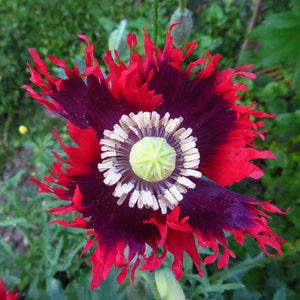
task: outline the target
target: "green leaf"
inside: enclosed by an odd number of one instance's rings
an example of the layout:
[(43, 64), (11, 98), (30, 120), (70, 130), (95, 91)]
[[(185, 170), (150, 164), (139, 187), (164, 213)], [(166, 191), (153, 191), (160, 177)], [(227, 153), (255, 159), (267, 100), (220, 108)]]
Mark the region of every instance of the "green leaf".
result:
[(300, 207), (295, 206), (297, 207), (292, 207), (291, 210), (288, 215), (289, 220), (291, 220), (295, 225), (300, 226), (300, 217), (299, 219), (300, 213)]
[(48, 292), (52, 300), (66, 300), (66, 298), (63, 292), (61, 282), (58, 280), (54, 278), (53, 277), (50, 281), (49, 285)]
[(82, 250), (86, 241), (84, 241), (80, 243), (72, 249), (68, 251), (64, 258), (64, 263), (62, 264), (57, 265), (57, 271), (63, 271), (67, 270), (70, 266), (75, 256), (81, 248)]
[(288, 299), (286, 297), (286, 290), (285, 286), (281, 286), (276, 292), (273, 298), (271, 299), (274, 300), (284, 300)]
[(268, 165), (270, 169), (271, 170), (277, 168), (285, 168), (288, 166), (289, 160), (288, 156), (286, 152), (280, 148), (275, 148), (275, 149), (271, 151), (275, 154), (277, 159), (273, 159), (268, 161)]
[(1, 254), (1, 255), (5, 257), (4, 254), (5, 251), (9, 256), (14, 257), (16, 256), (12, 249), (10, 244), (6, 242), (0, 237)]
[(0, 223), (0, 227), (15, 226), (17, 224), (24, 222), (26, 222), (26, 219), (24, 218), (11, 218), (13, 219), (9, 219), (5, 221), (1, 221)]
[[(295, 72), (294, 72), (292, 80), (293, 87), (300, 93), (300, 88), (297, 84), (300, 79), (300, 56), (299, 51), (300, 29), (300, 19), (299, 10), (293, 8), (293, 9), (285, 13), (273, 14), (268, 15), (262, 23), (251, 32), (248, 38), (257, 39), (262, 44), (262, 48), (258, 52), (258, 58), (259, 60), (256, 66), (258, 68), (280, 64), (288, 65), (293, 63)], [(300, 6), (298, 2), (298, 8)]]
[(56, 242), (55, 251), (53, 255), (51, 257), (51, 264), (57, 267), (58, 260), (61, 254), (62, 249), (63, 245), (63, 240), (64, 242), (63, 236), (60, 236), (58, 242)]
[(109, 275), (106, 280), (104, 280), (99, 288), (94, 290), (93, 293), (93, 300), (103, 299), (104, 300), (112, 300), (110, 299), (119, 300), (124, 299), (124, 295), (122, 291), (120, 291), (120, 287), (116, 280), (116, 276), (117, 272), (111, 271)]
[(202, 288), (201, 291), (205, 294), (212, 292), (217, 292), (222, 293), (227, 290), (233, 290), (237, 289), (244, 288), (244, 285), (241, 283), (222, 283), (222, 281), (221, 281), (216, 284), (207, 286)]
[(288, 113), (284, 113), (277, 116), (274, 122), (276, 125), (272, 131), (273, 134), (285, 134), (285, 136), (283, 137), (290, 139), (290, 138), (295, 136), (299, 131), (300, 125), (300, 110), (296, 110), (296, 111)]
[(21, 169), (14, 175), (14, 176), (8, 179), (2, 183), (2, 181), (0, 184), (4, 184), (1, 186), (0, 187), (0, 195), (5, 193), (3, 192), (9, 189), (16, 189), (21, 179), (21, 178), (25, 172), (25, 170)]

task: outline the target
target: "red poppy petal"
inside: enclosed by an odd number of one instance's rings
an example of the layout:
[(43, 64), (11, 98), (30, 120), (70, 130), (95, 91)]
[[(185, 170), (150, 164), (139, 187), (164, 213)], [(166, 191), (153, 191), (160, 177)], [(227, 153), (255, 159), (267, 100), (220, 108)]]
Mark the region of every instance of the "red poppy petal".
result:
[[(198, 237), (201, 245), (211, 247), (216, 253), (216, 240), (225, 248), (226, 252), (224, 256), (225, 261), (227, 261), (226, 255), (234, 256), (227, 248), (226, 238), (224, 232), (227, 231), (233, 233), (237, 241), (242, 244), (244, 239), (247, 235), (255, 238), (262, 249), (268, 255), (267, 247), (272, 247), (280, 254), (282, 253), (280, 245), (284, 240), (274, 233), (268, 226), (266, 218), (271, 218), (265, 212), (255, 207), (260, 207), (265, 210), (274, 213), (284, 213), (275, 206), (269, 203), (262, 203), (245, 196), (237, 194), (214, 183), (199, 178), (196, 183), (196, 188), (193, 190), (189, 190), (184, 200), (180, 204), (180, 217), (189, 216), (188, 223), (193, 229)], [(210, 260), (205, 259), (205, 263), (211, 263), (217, 256), (213, 256)], [(224, 265), (223, 261), (220, 265)]]
[(12, 292), (9, 292), (8, 286), (7, 288), (2, 280), (1, 282), (0, 280), (0, 299), (3, 300), (17, 300), (19, 296), (16, 290)]

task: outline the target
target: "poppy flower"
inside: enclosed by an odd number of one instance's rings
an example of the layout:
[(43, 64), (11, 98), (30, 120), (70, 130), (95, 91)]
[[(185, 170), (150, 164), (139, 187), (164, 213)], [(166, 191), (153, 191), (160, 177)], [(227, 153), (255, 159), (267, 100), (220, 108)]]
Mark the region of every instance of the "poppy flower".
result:
[(0, 300), (17, 300), (18, 298), (18, 294), (19, 293), (15, 292), (10, 293), (8, 289), (3, 282), (3, 281), (0, 280)]
[[(172, 37), (169, 30), (163, 50), (155, 46), (148, 35), (144, 33), (144, 57), (137, 50), (137, 40), (135, 34), (129, 34), (127, 40), (130, 52), (129, 61), (126, 65), (115, 51), (116, 60), (108, 50), (104, 58), (106, 74), (94, 56), (93, 45), (84, 34), (78, 37), (86, 42), (84, 71), (80, 71), (75, 64), (71, 69), (65, 61), (49, 56), (49, 60), (54, 66), (63, 68), (66, 78), (57, 78), (51, 74), (45, 62), (34, 49), (29, 49), (34, 65), (27, 64), (31, 72), (30, 81), (38, 87), (38, 91), (29, 86), (24, 86), (28, 94), (49, 110), (63, 116), (67, 121), (68, 132), (75, 144), (66, 146), (55, 131), (54, 134), (68, 158), (64, 158), (54, 153), (57, 160), (43, 182), (32, 179), (39, 187), (39, 192), (54, 194), (65, 203), (48, 211), (57, 215), (77, 213), (72, 222), (61, 219), (50, 223), (86, 229), (86, 245), (83, 252), (91, 251), (92, 273), (91, 288), (98, 287), (108, 275), (112, 267), (119, 268), (118, 282), (122, 284), (130, 270), (132, 281), (136, 269), (153, 271), (161, 266), (168, 252), (173, 256), (172, 269), (178, 280), (183, 274), (183, 256), (186, 251), (203, 277), (202, 264), (210, 264), (216, 261), (219, 268), (226, 267), (230, 257), (235, 257), (233, 251), (229, 249), (225, 233), (231, 233), (236, 241), (242, 245), (246, 237), (253, 237), (268, 256), (274, 255), (270, 248), (281, 254), (280, 244), (284, 241), (270, 229), (267, 222), (270, 213), (283, 213), (270, 202), (260, 202), (225, 188), (248, 177), (258, 179), (263, 175), (263, 171), (251, 162), (256, 159), (276, 158), (271, 152), (257, 150), (252, 143), (256, 137), (264, 138), (263, 123), (260, 119), (275, 117), (240, 103), (240, 93), (247, 90), (247, 86), (238, 80), (243, 77), (254, 79), (255, 75), (246, 71), (250, 65), (236, 69), (217, 70), (221, 55), (212, 55), (207, 52), (205, 56), (192, 62), (186, 62), (196, 48), (196, 42), (188, 43), (182, 50), (172, 47)], [(202, 260), (195, 244), (211, 249), (213, 254), (207, 256)]]

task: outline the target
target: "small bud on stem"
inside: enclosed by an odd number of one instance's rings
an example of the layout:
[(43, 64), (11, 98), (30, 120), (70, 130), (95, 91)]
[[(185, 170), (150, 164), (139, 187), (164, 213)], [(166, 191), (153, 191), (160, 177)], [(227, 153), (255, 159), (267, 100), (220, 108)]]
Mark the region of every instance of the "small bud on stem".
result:
[(185, 10), (183, 12), (181, 8), (178, 8), (171, 17), (170, 21), (170, 25), (181, 22), (183, 24), (179, 24), (173, 28), (171, 34), (173, 38), (173, 44), (176, 48), (180, 48), (184, 42), (189, 36), (191, 34), (193, 23), (192, 16), (191, 12), (187, 9), (183, 9)]

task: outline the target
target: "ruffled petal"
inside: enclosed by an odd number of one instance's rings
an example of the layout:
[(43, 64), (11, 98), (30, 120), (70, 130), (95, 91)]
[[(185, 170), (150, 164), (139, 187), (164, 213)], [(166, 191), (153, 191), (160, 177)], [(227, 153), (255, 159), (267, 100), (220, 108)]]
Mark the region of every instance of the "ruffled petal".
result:
[[(211, 264), (218, 260), (217, 267), (222, 268), (227, 267), (229, 262), (230, 257), (235, 257), (233, 251), (229, 249), (225, 233), (232, 233), (236, 241), (242, 245), (244, 241), (247, 237), (254, 237), (261, 249), (269, 256), (274, 256), (274, 252), (269, 252), (269, 248), (273, 248), (277, 253), (282, 254), (280, 244), (285, 241), (269, 228), (267, 221), (270, 216), (264, 211), (275, 213), (284, 213), (275, 206), (268, 202), (262, 203), (245, 196), (240, 195), (209, 181), (200, 179), (195, 181), (197, 187), (193, 190), (189, 190), (182, 202), (164, 218), (160, 215), (155, 213), (145, 222), (155, 225), (159, 230), (161, 238), (159, 245), (167, 252), (171, 253), (174, 258), (172, 269), (177, 279), (183, 275), (184, 253), (188, 254), (194, 263), (201, 278), (204, 275), (201, 269), (201, 264)], [(196, 248), (196, 241), (202, 248), (208, 248), (214, 252), (207, 256), (202, 260)], [(147, 265), (140, 268), (151, 270), (151, 266)], [(221, 245), (222, 251), (219, 250)], [(256, 208), (259, 207), (264, 210)]]
[[(31, 180), (40, 187), (39, 192), (55, 194), (59, 199), (67, 201), (66, 205), (50, 209), (49, 211), (57, 215), (61, 215), (72, 212), (78, 214), (71, 223), (62, 219), (51, 221), (50, 224), (57, 224), (68, 227), (91, 229), (87, 234), (93, 236), (93, 240), (87, 240), (87, 245), (83, 252), (85, 252), (95, 244), (97, 248), (90, 258), (93, 270), (92, 288), (97, 287), (107, 277), (112, 265), (121, 269), (118, 279), (120, 283), (124, 281), (133, 260), (135, 260), (135, 265), (132, 270), (132, 279), (134, 275), (134, 270), (139, 266), (147, 245), (153, 249), (153, 253), (156, 253), (160, 236), (156, 226), (144, 222), (150, 218), (151, 210), (147, 209), (131, 208), (127, 205), (120, 206), (112, 195), (114, 189), (103, 184), (103, 175), (98, 170), (97, 165), (99, 161), (101, 149), (96, 137), (97, 133), (93, 128), (81, 129), (68, 122), (68, 130), (71, 137), (77, 146), (65, 146), (59, 137), (55, 132), (57, 138), (68, 158), (64, 159), (55, 154), (58, 161), (54, 162), (51, 172), (52, 176), (48, 175), (44, 179), (46, 183), (33, 179)], [(154, 257), (144, 258), (152, 268), (164, 260)], [(125, 248), (128, 249), (128, 256), (125, 255)]]
[[(273, 248), (280, 254), (283, 254), (279, 245), (285, 241), (273, 232), (268, 226), (266, 218), (271, 218), (263, 210), (274, 213), (285, 213), (269, 203), (262, 203), (243, 195), (238, 194), (214, 183), (203, 179), (195, 180), (196, 185), (195, 189), (189, 190), (184, 200), (180, 204), (180, 218), (188, 217), (188, 224), (192, 227), (194, 232), (198, 238), (199, 244), (203, 247), (208, 247), (218, 253), (217, 246), (218, 242), (228, 253), (221, 259), (228, 260), (227, 255), (234, 256), (232, 252), (229, 251), (225, 235), (225, 231), (233, 234), (237, 242), (243, 245), (243, 240), (248, 236), (256, 239), (260, 247), (269, 256), (273, 255), (268, 252), (267, 246)], [(215, 255), (205, 261), (211, 263), (218, 257)], [(222, 262), (218, 262), (223, 266), (227, 265)], [(262, 210), (258, 209), (259, 206)]]
[(91, 126), (97, 131), (99, 136), (102, 136), (103, 130), (112, 127), (119, 119), (126, 109), (122, 104), (115, 101), (105, 81), (99, 66), (91, 63), (98, 63), (93, 57), (93, 50), (90, 43), (87, 38), (80, 36), (88, 42), (88, 46), (85, 52), (86, 58), (86, 69), (82, 75), (75, 64), (73, 70), (68, 67), (66, 62), (50, 56), (50, 61), (57, 67), (63, 68), (66, 77), (65, 79), (53, 77), (50, 73), (45, 61), (41, 59), (37, 51), (33, 49), (28, 49), (34, 63), (34, 67), (27, 63), (31, 73), (30, 81), (42, 90), (38, 93), (31, 87), (25, 85), (23, 88), (27, 90), (28, 95), (35, 99), (48, 109), (59, 114), (80, 128), (85, 129)]
[[(152, 111), (162, 103), (162, 95), (157, 93), (154, 89), (149, 88), (149, 82), (153, 75), (153, 71), (149, 70), (148, 65), (144, 64), (140, 54), (137, 52), (136, 47), (137, 43), (135, 35), (129, 34), (127, 39), (130, 52), (130, 60), (128, 66), (123, 63), (117, 55), (118, 65), (114, 60), (110, 51), (107, 51), (104, 60), (109, 70), (109, 73), (107, 77), (107, 82), (114, 97), (119, 101), (124, 101), (131, 110), (132, 112), (145, 111)], [(147, 49), (152, 47), (149, 44)]]
[(18, 295), (17, 291), (9, 292), (8, 286), (7, 288), (4, 283), (2, 282), (4, 281), (0, 281), (0, 300), (17, 300), (19, 295)]
[[(194, 235), (192, 227), (187, 223), (188, 217), (182, 218), (181, 217), (179, 221), (179, 215), (180, 209), (178, 205), (174, 210), (169, 213), (165, 218), (158, 214), (153, 214), (151, 218), (145, 222), (147, 223), (155, 225), (159, 230), (161, 238), (159, 245), (163, 248), (165, 253), (169, 252), (173, 255), (174, 259), (172, 265), (172, 269), (177, 279), (181, 278), (183, 274), (183, 261), (185, 252), (189, 255), (197, 268), (199, 275), (202, 276), (204, 275), (201, 269), (201, 260), (196, 247)], [(147, 269), (144, 265), (142, 269)], [(147, 266), (151, 271), (151, 266)]]
[[(264, 138), (264, 131), (260, 130), (265, 123), (252, 119), (274, 118), (275, 116), (260, 112), (252, 108), (253, 104), (248, 107), (244, 107), (237, 103), (241, 98), (240, 93), (247, 90), (247, 86), (237, 80), (243, 77), (255, 79), (255, 74), (245, 71), (253, 65), (242, 66), (236, 70), (229, 69), (219, 72), (218, 67), (221, 57), (220, 55), (212, 55), (207, 52), (207, 56), (189, 64), (187, 68), (183, 70), (183, 64), (187, 56), (191, 55), (196, 45), (192, 43), (188, 45), (182, 50), (173, 48), (171, 35), (167, 35), (165, 47), (162, 54), (157, 56), (158, 61), (152, 78), (149, 83), (149, 88), (163, 95), (163, 102), (156, 110), (162, 115), (168, 111), (172, 117), (184, 117), (183, 126), (193, 128), (193, 134), (197, 139), (197, 145), (201, 158), (200, 172), (223, 186), (227, 186), (240, 181), (247, 177), (260, 178), (264, 172), (250, 161), (257, 159), (263, 159), (276, 157), (269, 151), (260, 151), (255, 149), (252, 144), (256, 137)], [(196, 68), (201, 70), (195, 72)]]
[(57, 159), (53, 164), (51, 171), (52, 175), (46, 175), (44, 179), (45, 183), (41, 182), (37, 179), (31, 178), (31, 181), (35, 183), (39, 188), (38, 192), (47, 193), (52, 193), (56, 195), (58, 199), (64, 200), (69, 202), (67, 206), (51, 209), (50, 211), (57, 214), (62, 214), (70, 212), (71, 210), (82, 211), (81, 201), (82, 201), (80, 193), (84, 193), (85, 197), (92, 198), (102, 189), (105, 187), (102, 181), (102, 177), (98, 170), (97, 165), (100, 158), (100, 146), (96, 138), (97, 134), (95, 130), (91, 127), (87, 129), (81, 129), (75, 126), (71, 123), (68, 123), (67, 125), (70, 136), (79, 147), (69, 146), (64, 145), (57, 133), (53, 132), (68, 157), (68, 159), (62, 159), (57, 153), (53, 153)]
[(249, 161), (256, 159), (274, 158), (275, 156), (269, 151), (260, 151), (254, 148), (252, 144), (257, 136), (264, 138), (263, 131), (258, 130), (265, 125), (263, 122), (251, 120), (254, 118), (272, 118), (275, 116), (260, 112), (250, 107), (244, 107), (236, 103), (240, 98), (239, 92), (243, 91), (247, 91), (247, 85), (236, 82), (236, 77), (246, 76), (252, 78), (256, 77), (253, 74), (237, 70), (229, 69), (221, 72), (217, 72), (217, 66), (219, 58), (209, 55), (209, 59), (208, 68), (203, 70), (194, 77), (187, 93), (192, 93), (194, 101), (193, 107), (195, 107), (188, 117), (189, 122), (195, 122), (193, 134), (198, 138), (197, 144), (200, 152), (201, 159), (200, 170), (206, 176), (215, 181), (220, 185), (227, 186), (244, 179), (245, 177), (260, 178), (263, 174), (262, 170)]

